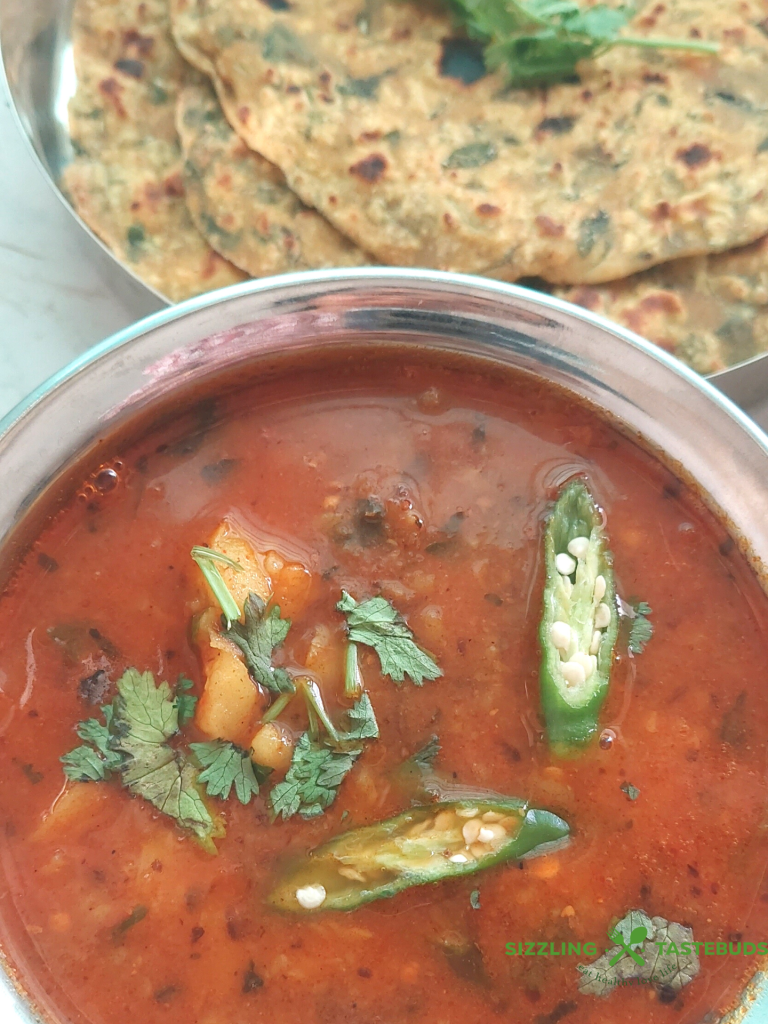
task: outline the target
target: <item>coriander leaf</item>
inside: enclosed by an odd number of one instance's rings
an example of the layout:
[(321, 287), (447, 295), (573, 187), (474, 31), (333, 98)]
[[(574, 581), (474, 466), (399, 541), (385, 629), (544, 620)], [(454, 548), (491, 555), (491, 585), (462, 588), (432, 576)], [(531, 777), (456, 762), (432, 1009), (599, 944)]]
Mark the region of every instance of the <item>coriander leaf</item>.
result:
[(415, 685), (422, 685), (425, 679), (432, 680), (442, 676), (442, 671), (430, 656), (416, 644), (413, 634), (401, 616), (387, 600), (379, 596), (358, 604), (346, 591), (342, 591), (342, 596), (336, 608), (347, 616), (348, 634), (350, 642), (364, 644), (373, 648), (379, 657), (382, 673), (390, 676), (395, 682), (401, 682), (407, 674)]
[(296, 689), (287, 670), (272, 667), (271, 660), (274, 649), (283, 643), (291, 626), (290, 620), (280, 618), (280, 608), (275, 605), (267, 612), (265, 602), (256, 593), (250, 593), (244, 606), (244, 624), (234, 620), (224, 634), (242, 650), (251, 677), (273, 693), (291, 693)]
[[(210, 852), (216, 852), (212, 840), (223, 835), (223, 829), (210, 813), (198, 789), (198, 770), (183, 751), (174, 749), (165, 742), (179, 730), (179, 696), (173, 694), (167, 681), (156, 686), (151, 672), (141, 673), (129, 667), (117, 683), (118, 694), (111, 703), (102, 708), (105, 724), (93, 718), (78, 724), (78, 735), (92, 746), (80, 746), (61, 758), (67, 778), (78, 781), (103, 781), (119, 770), (122, 783), (132, 795), (144, 798), (159, 810), (175, 819), (179, 825), (192, 831)], [(184, 698), (191, 681), (181, 677), (176, 689)]]
[[(321, 790), (334, 791), (330, 803), (335, 798), (336, 792), (345, 777), (351, 769), (362, 751), (359, 749), (347, 751), (338, 751), (326, 748), (330, 755), (319, 767), (317, 774), (317, 785)], [(330, 804), (323, 803), (323, 809)]]
[(640, 789), (625, 781), (620, 787), (620, 788), (626, 795), (630, 801), (636, 801), (640, 794)]
[(346, 775), (350, 771), (361, 751), (357, 750), (345, 752), (331, 749), (310, 738), (306, 731), (300, 738), (294, 750), (291, 766), (284, 780), (273, 787), (270, 798), (274, 816), (287, 819), (297, 814), (306, 819), (317, 816), (333, 803), (340, 785)]
[(417, 768), (424, 770), (432, 768), (441, 748), (437, 735), (433, 735), (426, 744), (405, 761), (405, 766), (412, 765)]
[(194, 682), (183, 674), (178, 677), (175, 689), (179, 726), (182, 727), (186, 725), (193, 719), (198, 697), (188, 692), (194, 687)]
[(90, 781), (104, 781), (112, 775), (112, 769), (107, 763), (106, 759), (90, 746), (81, 745), (61, 757), (59, 761), (63, 764), (65, 776), (71, 781), (85, 782)]
[(569, 80), (574, 77), (579, 61), (599, 56), (615, 45), (692, 50), (714, 54), (719, 48), (717, 44), (702, 41), (626, 37), (619, 34), (635, 13), (632, 6), (610, 7), (601, 3), (582, 9), (575, 0), (447, 0), (458, 20), (470, 36), (485, 43), (484, 59), (488, 69), (503, 71), (510, 86), (529, 87)]
[(242, 572), (242, 566), (232, 559), (222, 553), (203, 546), (194, 546), (191, 551), (191, 556), (200, 569), (213, 594), (220, 606), (229, 628), (233, 621), (240, 619), (240, 610), (238, 605), (227, 586), (216, 563), (219, 562)]
[(470, 894), (470, 905), (472, 909), (477, 910), (481, 910), (480, 895), (480, 890), (473, 890)]
[(320, 740), (320, 724), (324, 728), (331, 742), (336, 746), (341, 742), (342, 738), (332, 721), (325, 707), (320, 689), (316, 682), (306, 675), (297, 678), (296, 683), (305, 700), (307, 713), (309, 721), (309, 732), (312, 740)]
[[(414, 684), (419, 686), (423, 684), (424, 679), (431, 680), (442, 676), (442, 672), (431, 657), (416, 644), (411, 637), (379, 636), (375, 642), (368, 641), (378, 654), (383, 674), (390, 676), (396, 682), (402, 681), (406, 675), (410, 677)], [(364, 642), (365, 631), (354, 630), (354, 636)]]
[(128, 740), (130, 758), (122, 768), (122, 782), (133, 795), (142, 797), (163, 813), (175, 819), (179, 825), (190, 830), (202, 840), (209, 842), (218, 832), (214, 821), (197, 787), (198, 771), (185, 757), (182, 752), (173, 749), (166, 744), (150, 744)]
[(652, 613), (652, 609), (647, 602), (641, 601), (633, 605), (634, 615), (631, 623), (628, 646), (631, 653), (638, 654), (642, 653), (653, 634), (654, 630), (653, 625), (649, 618)]
[(379, 737), (379, 728), (370, 698), (367, 693), (363, 693), (361, 697), (347, 713), (350, 724), (350, 728), (340, 736), (342, 740), (354, 740), (373, 739)]
[[(128, 668), (117, 684), (118, 694), (114, 702), (115, 715), (112, 730), (119, 741), (129, 736), (131, 744), (161, 744), (178, 731), (178, 709), (167, 681), (156, 686), (151, 672), (140, 673), (134, 668)], [(119, 742), (118, 747), (124, 745)]]
[(77, 724), (76, 731), (78, 736), (86, 742), (91, 743), (101, 753), (105, 755), (112, 753), (109, 749), (108, 745), (110, 737), (109, 728), (113, 714), (112, 705), (106, 705), (103, 710), (105, 718), (105, 724), (100, 723), (97, 719), (91, 718)]
[(257, 766), (262, 779), (257, 778), (255, 767), (248, 752), (228, 741), (216, 740), (211, 742), (195, 743), (190, 744), (190, 748), (204, 768), (198, 777), (198, 782), (206, 784), (208, 796), (228, 799), (233, 785), (238, 799), (242, 804), (247, 805), (253, 797), (258, 794), (260, 781), (264, 781), (270, 771)]
[(103, 781), (109, 778), (113, 772), (119, 769), (123, 760), (122, 754), (109, 748), (110, 736), (110, 727), (113, 715), (112, 705), (107, 705), (102, 709), (105, 719), (105, 725), (93, 718), (78, 723), (76, 730), (78, 736), (88, 745), (80, 746), (60, 758), (66, 777), (73, 781)]
[[(580, 974), (579, 992), (586, 995), (608, 996), (614, 988), (630, 980), (646, 981), (658, 990), (679, 991), (699, 973), (700, 965), (691, 929), (659, 917), (650, 918), (643, 910), (632, 910), (611, 930), (610, 937), (617, 936), (621, 940), (591, 964), (579, 964), (577, 968)], [(692, 949), (691, 953), (680, 953), (681, 948)]]

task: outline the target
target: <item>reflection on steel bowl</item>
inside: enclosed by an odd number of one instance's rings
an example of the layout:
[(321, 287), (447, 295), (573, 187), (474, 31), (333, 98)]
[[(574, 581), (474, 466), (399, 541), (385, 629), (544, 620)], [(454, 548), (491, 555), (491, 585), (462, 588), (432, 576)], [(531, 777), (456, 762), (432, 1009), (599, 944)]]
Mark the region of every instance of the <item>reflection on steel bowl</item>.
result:
[(628, 1022), (699, 1021), (705, 1013), (756, 1022), (766, 1013), (761, 968), (768, 933), (763, 822), (768, 701), (757, 673), (767, 636), (768, 443), (719, 392), (652, 346), (573, 306), (511, 286), (439, 273), (361, 270), (302, 274), (244, 285), (159, 313), (88, 353), (6, 418), (1, 434), (0, 775), (4, 889), (0, 920), (11, 1019), (170, 1020), (368, 1020), (386, 1005), (389, 1020), (465, 1021), (512, 1006), (523, 1024), (564, 1017), (590, 1023), (614, 1008)]

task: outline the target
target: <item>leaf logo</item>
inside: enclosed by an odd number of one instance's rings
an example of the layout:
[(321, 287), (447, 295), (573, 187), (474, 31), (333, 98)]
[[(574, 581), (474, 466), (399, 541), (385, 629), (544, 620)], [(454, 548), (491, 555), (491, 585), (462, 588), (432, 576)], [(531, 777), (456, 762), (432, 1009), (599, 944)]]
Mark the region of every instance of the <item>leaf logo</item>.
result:
[(616, 965), (625, 953), (631, 957), (639, 967), (645, 966), (645, 961), (640, 952), (633, 948), (638, 945), (642, 945), (648, 938), (647, 928), (644, 926), (638, 926), (631, 931), (629, 942), (626, 943), (621, 932), (617, 930), (615, 933), (608, 932), (610, 941), (622, 947), (608, 963), (611, 967)]

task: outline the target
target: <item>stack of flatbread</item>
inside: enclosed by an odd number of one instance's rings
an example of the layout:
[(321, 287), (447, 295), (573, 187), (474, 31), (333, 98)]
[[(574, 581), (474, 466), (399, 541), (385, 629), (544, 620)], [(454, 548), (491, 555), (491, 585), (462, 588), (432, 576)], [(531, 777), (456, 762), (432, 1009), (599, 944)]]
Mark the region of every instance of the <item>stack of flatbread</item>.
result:
[(710, 372), (768, 349), (768, 175), (768, 0), (672, 0), (647, 4), (630, 27), (633, 36), (709, 39), (721, 45), (718, 54), (620, 47), (579, 67), (579, 81), (543, 89), (507, 89), (499, 75), (483, 74), (474, 44), (461, 38), (443, 4), (401, 0), (169, 0), (114, 0), (77, 0), (73, 28), (78, 88), (69, 108), (75, 155), (63, 182), (83, 220), (147, 283), (174, 301), (245, 278), (301, 269), (378, 264), (430, 267), (530, 282), (612, 318), (663, 346), (702, 372)]

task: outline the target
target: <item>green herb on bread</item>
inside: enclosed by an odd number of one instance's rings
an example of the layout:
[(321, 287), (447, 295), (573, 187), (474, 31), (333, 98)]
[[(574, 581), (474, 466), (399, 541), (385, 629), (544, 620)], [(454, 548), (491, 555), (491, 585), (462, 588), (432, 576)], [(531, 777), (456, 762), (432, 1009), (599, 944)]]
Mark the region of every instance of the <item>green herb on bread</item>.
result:
[(701, 40), (624, 36), (619, 34), (634, 16), (635, 9), (628, 5), (613, 7), (602, 4), (582, 7), (574, 0), (449, 0), (449, 4), (459, 22), (471, 37), (485, 43), (484, 56), (487, 68), (503, 73), (510, 85), (516, 87), (542, 86), (574, 79), (579, 61), (597, 57), (615, 46), (629, 46), (656, 49), (675, 49), (711, 54), (718, 52), (718, 44)]

